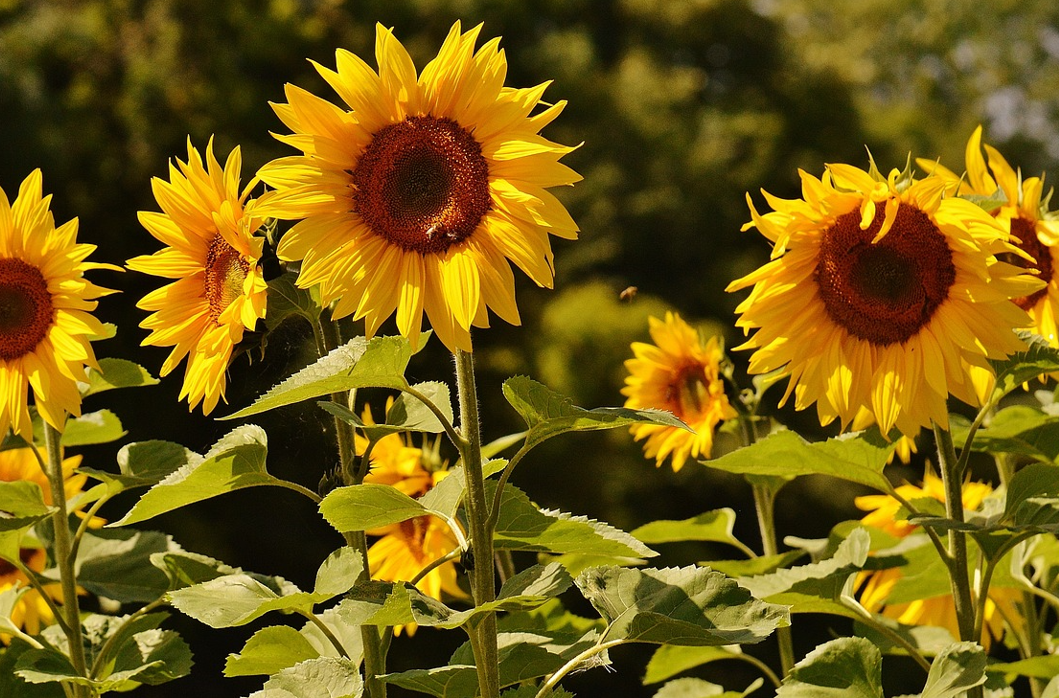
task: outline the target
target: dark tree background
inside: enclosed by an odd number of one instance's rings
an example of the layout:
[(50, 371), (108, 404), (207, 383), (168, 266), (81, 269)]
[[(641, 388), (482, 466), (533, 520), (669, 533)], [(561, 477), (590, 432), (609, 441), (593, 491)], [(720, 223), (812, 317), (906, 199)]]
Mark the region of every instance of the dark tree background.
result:
[[(500, 325), (475, 335), (487, 439), (518, 429), (516, 416), (499, 397), (499, 381), (526, 372), (587, 406), (618, 405), (629, 341), (647, 338), (646, 316), (672, 309), (737, 344), (732, 312), (739, 299), (722, 292), (728, 282), (764, 262), (768, 250), (757, 232), (739, 232), (747, 218), (745, 192), (798, 196), (798, 167), (819, 175), (825, 162), (867, 163), (866, 144), (883, 170), (904, 165), (908, 151), (962, 168), (964, 142), (976, 124), (985, 123), (987, 139), (1030, 174), (1054, 173), (1059, 151), (1059, 6), (1052, 1), (927, 3), (905, 0), (540, 0), (533, 2), (483, 0), (0, 0), (0, 184), (11, 198), (27, 172), (40, 166), (59, 221), (80, 217), (80, 240), (99, 245), (95, 260), (117, 263), (158, 248), (136, 221), (136, 210), (156, 210), (149, 179), (166, 175), (168, 158), (185, 155), (187, 136), (201, 149), (212, 134), (221, 160), (237, 143), (244, 151), (244, 183), (266, 160), (293, 153), (267, 134), (284, 128), (268, 107), (288, 81), (337, 100), (305, 59), (333, 66), (335, 47), (351, 49), (373, 64), (374, 23), (392, 26), (420, 67), (433, 56), (452, 22), (485, 23), (483, 37), (502, 36), (509, 63), (508, 84), (523, 87), (554, 79), (546, 97), (571, 103), (546, 135), (582, 147), (565, 159), (586, 181), (559, 194), (583, 230), (579, 242), (556, 241), (556, 291), (519, 283), (520, 329)], [(738, 509), (740, 537), (757, 541), (749, 493), (740, 481), (692, 464), (677, 474), (644, 461), (625, 432), (577, 436), (541, 448), (520, 470), (515, 480), (543, 505), (603, 519), (627, 530), (655, 518), (682, 518), (724, 505)], [(150, 522), (188, 549), (310, 587), (317, 565), (340, 541), (301, 497), (260, 488), (203, 503)], [(180, 379), (175, 373), (155, 388), (129, 392), (106, 404), (121, 416), (131, 440), (168, 439), (202, 452), (233, 425), (191, 413), (176, 402)], [(265, 415), (272, 472), (313, 487), (333, 461), (321, 415), (308, 406)], [(144, 696), (247, 696), (261, 681), (222, 679), (223, 656), (239, 649), (254, 627), (215, 632), (182, 618), (173, 618), (197, 654), (193, 676), (163, 687), (140, 689)], [(157, 279), (100, 271), (93, 280), (123, 292), (102, 302), (97, 316), (120, 326), (118, 337), (96, 346), (99, 355), (132, 358), (156, 372), (168, 350), (141, 348), (139, 299)], [(806, 479), (779, 495), (780, 534), (823, 537), (834, 522), (856, 515), (851, 487)], [(228, 414), (307, 361), (308, 328), (291, 323), (272, 337), (264, 360), (238, 359), (229, 373)], [(615, 674), (598, 670), (570, 678), (567, 687), (583, 696), (650, 696), (637, 682), (650, 651), (622, 648), (614, 652)], [(443, 664), (459, 637), (423, 628), (413, 639), (398, 639), (390, 655), (393, 669)], [(452, 367), (436, 343), (413, 361), (416, 379), (448, 379)], [(823, 617), (795, 625), (798, 656), (825, 639), (840, 621)], [(666, 549), (661, 564), (686, 564), (732, 553), (690, 544)], [(754, 677), (724, 666), (702, 669), (703, 677), (740, 689)], [(87, 452), (90, 466), (113, 469), (115, 446)], [(811, 431), (813, 415), (786, 412), (782, 418)], [(640, 290), (631, 302), (618, 299), (628, 285)], [(753, 651), (772, 659), (769, 644)], [(110, 510), (117, 519), (126, 499)]]

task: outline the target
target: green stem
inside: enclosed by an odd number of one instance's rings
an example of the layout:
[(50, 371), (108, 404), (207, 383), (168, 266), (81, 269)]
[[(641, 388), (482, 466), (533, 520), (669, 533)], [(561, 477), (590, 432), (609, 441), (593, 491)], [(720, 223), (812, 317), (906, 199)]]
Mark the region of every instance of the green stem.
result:
[[(361, 625), (363, 648), (365, 683), (365, 697), (370, 698), (386, 698), (387, 684), (377, 678), (386, 672), (386, 656), (379, 630), (375, 626)], [(357, 474), (353, 432), (351, 425), (334, 415), (333, 419), (341, 472), (345, 485), (360, 484)], [(322, 357), (339, 346), (341, 340), (337, 325), (321, 316), (313, 325), (318, 354)], [(367, 539), (363, 530), (344, 533), (346, 544), (360, 553), (364, 564), (358, 582), (368, 581), (371, 577), (367, 551)], [(330, 398), (334, 403), (348, 408), (348, 396), (343, 393), (333, 393)]]
[(853, 599), (843, 604), (857, 613), (863, 623), (871, 627), (877, 632), (886, 637), (895, 644), (902, 647), (917, 664), (929, 675), (930, 664), (914, 645), (892, 629), (880, 622), (862, 605)]
[[(474, 564), (471, 574), (472, 593), (476, 606), (495, 600), (495, 577), (493, 569), (493, 529), (487, 525), (488, 514), (481, 453), (480, 424), (472, 353), (458, 349), (455, 353), (456, 376), (460, 414), (461, 445), (460, 452), (465, 474), (467, 490), (466, 506), (468, 515)], [(472, 642), (479, 681), (481, 698), (498, 698), (499, 692), (497, 629), (495, 612), (483, 615), (481, 622), (468, 631), (474, 634)]]
[(733, 654), (733, 658), (744, 661), (758, 668), (762, 673), (777, 689), (781, 687), (782, 683), (781, 679), (776, 675), (769, 666), (759, 659), (751, 655), (744, 653)]
[[(966, 534), (953, 528), (948, 531), (948, 549), (952, 564), (949, 569), (951, 586), (960, 639), (964, 641), (981, 642), (981, 636), (975, 636), (975, 606), (970, 585)], [(946, 495), (946, 511), (948, 519), (958, 524), (965, 521), (962, 497), (962, 476), (966, 463), (967, 449), (958, 460), (954, 448), (951, 433), (935, 423), (933, 429), (938, 450), (939, 465)], [(982, 687), (978, 685), (967, 692), (968, 698), (981, 698), (984, 694)], [(975, 423), (982, 423), (980, 418)]]
[[(774, 517), (774, 509), (775, 491), (771, 486), (752, 482), (752, 486), (756, 510), (762, 542), (763, 553), (766, 557), (778, 554), (778, 548), (776, 540)], [(785, 678), (789, 674), (795, 663), (794, 659), (793, 640), (790, 627), (783, 627), (776, 630), (782, 673)]]
[(327, 625), (315, 614), (309, 611), (302, 610), (298, 613), (307, 619), (316, 626), (338, 652), (343, 657), (348, 659), (349, 655), (345, 648)]
[(1035, 535), (1035, 531), (1013, 537), (1000, 547), (993, 556), (986, 561), (978, 594), (975, 616), (975, 626), (974, 637), (980, 638), (984, 629), (985, 617), (985, 608), (992, 577), (996, 567), (1007, 553), (1019, 544)]
[[(107, 662), (116, 642), (123, 637), (121, 632), (114, 632), (104, 643), (97, 654), (91, 668), (91, 678), (99, 678), (100, 672)], [(153, 611), (153, 610), (166, 604), (165, 599), (157, 599), (134, 612), (123, 622), (123, 627), (126, 626)]]
[(563, 678), (586, 660), (594, 656), (611, 648), (625, 643), (625, 640), (618, 639), (595, 645), (585, 650), (570, 660), (556, 672), (548, 678), (534, 698), (544, 698), (552, 693), (554, 689)]
[[(79, 605), (74, 567), (75, 560), (71, 555), (71, 532), (69, 526), (64, 477), (62, 468), (61, 433), (45, 421), (44, 432), (47, 455), (47, 474), (52, 497), (52, 504), (56, 509), (53, 517), (55, 561), (58, 569), (63, 598), (63, 607), (71, 664), (78, 675), (88, 678), (88, 671), (82, 638)], [(88, 687), (76, 685), (72, 687), (72, 694), (78, 698), (88, 695)]]
[[(1025, 591), (1023, 595), (1024, 600), (1023, 617), (1025, 621), (1025, 653), (1024, 660), (1044, 654), (1041, 639), (1041, 632), (1035, 599), (1031, 593)], [(1029, 682), (1033, 698), (1040, 698), (1044, 690), (1045, 680), (1029, 677)]]

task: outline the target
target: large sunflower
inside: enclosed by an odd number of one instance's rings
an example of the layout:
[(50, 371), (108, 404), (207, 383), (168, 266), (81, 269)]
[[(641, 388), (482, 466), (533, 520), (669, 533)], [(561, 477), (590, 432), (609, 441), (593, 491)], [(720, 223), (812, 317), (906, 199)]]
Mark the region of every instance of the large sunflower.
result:
[(170, 182), (154, 177), (151, 188), (163, 212), (139, 212), (139, 221), (154, 237), (168, 246), (151, 255), (138, 256), (126, 262), (130, 269), (176, 281), (147, 294), (138, 304), (139, 308), (153, 312), (140, 326), (152, 330), (143, 345), (174, 347), (160, 370), (165, 377), (187, 356), (187, 365), (180, 399), (187, 398), (191, 411), (202, 401), (204, 414), (209, 414), (224, 396), (226, 384), (225, 374), (234, 348), (265, 314), (267, 290), (259, 265), (264, 239), (253, 235), (263, 222), (245, 203), (251, 186), (239, 193), (241, 155), (238, 146), (230, 154), (223, 169), (212, 152), (212, 138), (206, 149), (206, 164), (188, 139), (188, 162), (170, 163)]
[(394, 312), (399, 331), (417, 345), (424, 311), (436, 334), (449, 349), (471, 350), (470, 326), (488, 327), (488, 309), (512, 325), (520, 323), (509, 260), (542, 287), (553, 283), (553, 258), (548, 234), (573, 240), (579, 230), (563, 206), (546, 188), (575, 183), (581, 177), (558, 160), (572, 149), (542, 138), (538, 132), (558, 116), (566, 104), (561, 101), (535, 114), (547, 84), (525, 89), (505, 88), (506, 59), (495, 38), (475, 51), (480, 26), (462, 34), (459, 21), (452, 28), (437, 57), (418, 76), (409, 55), (390, 30), (378, 25), (376, 35), (377, 73), (353, 53), (337, 50), (337, 72), (313, 64), (349, 108), (341, 108), (292, 85), (285, 86), (288, 103), (272, 107), (294, 134), (276, 137), (305, 154), (276, 160), (263, 167), (258, 175), (275, 190), (260, 199), (262, 214), (284, 219), (302, 219), (283, 236), (277, 251), (281, 259), (302, 262), (298, 282), (303, 288), (319, 284), (323, 303), (333, 305), (334, 317), (363, 318), (369, 337)]
[[(907, 625), (926, 625), (947, 628), (953, 637), (959, 637), (959, 628), (953, 599), (950, 593), (902, 603), (889, 603), (889, 596), (907, 572), (902, 566), (860, 573), (857, 581), (862, 605), (869, 610), (897, 620)], [(991, 585), (984, 607), (983, 635), (979, 642), (988, 650), (992, 639), (1000, 638), (1003, 634), (1005, 618), (1013, 622), (1023, 622), (1016, 602), (1022, 597), (1020, 590)], [(856, 498), (855, 503), (859, 508), (868, 512), (861, 521), (864, 525), (881, 530), (897, 538), (906, 538), (920, 527), (898, 518), (903, 505), (888, 495), (869, 495)], [(928, 471), (922, 486), (907, 484), (900, 486), (896, 490), (906, 502), (928, 497), (944, 503), (945, 493), (942, 480)], [(977, 510), (994, 488), (985, 483), (967, 482), (962, 487), (963, 508), (968, 511)]]
[(37, 411), (52, 427), (62, 430), (66, 413), (80, 415), (80, 395), (76, 383), (85, 379), (85, 366), (97, 367), (90, 340), (106, 333), (102, 324), (89, 313), (97, 307), (97, 299), (112, 292), (88, 282), (83, 276), (86, 270), (117, 267), (84, 261), (96, 246), (76, 243), (78, 223), (75, 218), (57, 228), (49, 208), (51, 196), (42, 196), (42, 174), (36, 169), (23, 181), (13, 204), (0, 188), (0, 438), (10, 428), (30, 443), (33, 439), (33, 429), (28, 409), (30, 387)]
[(982, 153), (982, 127), (978, 126), (969, 139), (966, 148), (966, 177), (960, 177), (935, 161), (917, 159), (917, 165), (957, 185), (959, 194), (998, 199), (1004, 201), (990, 212), (1011, 232), (1012, 242), (1033, 259), (1018, 257), (1012, 258), (1015, 264), (1035, 271), (1039, 279), (1047, 285), (1032, 293), (1015, 299), (1015, 303), (1028, 312), (1032, 320), (1033, 329), (1053, 346), (1059, 347), (1059, 328), (1056, 323), (1059, 312), (1059, 277), (1056, 273), (1057, 261), (1053, 249), (1059, 242), (1059, 221), (1048, 218), (1044, 195), (1044, 176), (1023, 178), (994, 147), (984, 144), (988, 159), (988, 167)]
[(989, 359), (999, 359), (1023, 347), (1011, 328), (1028, 326), (1030, 318), (1010, 300), (1032, 294), (1041, 286), (1015, 266), (998, 260), (996, 255), (1020, 252), (1008, 242), (1008, 233), (988, 214), (968, 200), (945, 196), (946, 181), (938, 176), (915, 181), (893, 171), (885, 181), (851, 165), (830, 165), (821, 180), (802, 172), (803, 200), (785, 200), (765, 194), (774, 211), (760, 216), (749, 198), (752, 222), (774, 245), (771, 262), (728, 286), (730, 292), (753, 286), (751, 293), (739, 306), (737, 326), (757, 332), (739, 349), (756, 349), (749, 362), (752, 374), (780, 369), (791, 378), (784, 401), (793, 393), (798, 410), (815, 403), (823, 425), (839, 418), (846, 427), (863, 406), (886, 434), (895, 426), (909, 436), (933, 422), (948, 428), (947, 395), (978, 405), (989, 386)]
[[(23, 481), (36, 482), (41, 488), (45, 503), (51, 505), (52, 499), (48, 479), (30, 448), (18, 448), (0, 451), (0, 481), (8, 482)], [(39, 633), (42, 626), (54, 623), (54, 616), (49, 605), (36, 589), (30, 589), (12, 610), (11, 619), (17, 627), (23, 627), (31, 636)], [(87, 476), (74, 473), (81, 461), (81, 456), (74, 456), (63, 460), (62, 467), (66, 497), (71, 499), (80, 494)], [(29, 587), (29, 581), (19, 569), (5, 560), (0, 560), (0, 593), (16, 585)], [(20, 550), (20, 559), (30, 570), (39, 573), (44, 571), (46, 564), (46, 553), (42, 547), (25, 547)], [(62, 602), (62, 594), (60, 584), (45, 584), (43, 588), (53, 601)]]
[(629, 374), (621, 393), (627, 396), (625, 407), (662, 409), (670, 411), (696, 432), (690, 433), (684, 429), (655, 425), (635, 425), (629, 429), (636, 440), (645, 439), (644, 449), (646, 457), (655, 459), (658, 466), (671, 455), (673, 471), (680, 470), (688, 458), (708, 457), (712, 449), (713, 433), (719, 422), (736, 417), (736, 412), (728, 401), (718, 367), (724, 356), (722, 348), (716, 337), (710, 337), (704, 344), (699, 334), (676, 314), (667, 312), (664, 322), (653, 317), (649, 318), (650, 334), (655, 344), (636, 342), (631, 345), (635, 358), (625, 361)]

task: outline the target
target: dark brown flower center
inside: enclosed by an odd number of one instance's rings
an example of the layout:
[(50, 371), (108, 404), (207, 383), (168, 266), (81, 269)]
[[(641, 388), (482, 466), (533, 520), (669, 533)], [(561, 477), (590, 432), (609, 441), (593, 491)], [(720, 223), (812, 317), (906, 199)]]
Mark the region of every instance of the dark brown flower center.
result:
[(952, 255), (944, 236), (926, 213), (908, 204), (900, 204), (891, 229), (880, 242), (871, 244), (883, 221), (884, 208), (879, 206), (874, 219), (865, 231), (860, 228), (860, 211), (856, 210), (839, 217), (824, 234), (814, 275), (822, 302), (830, 318), (854, 336), (881, 347), (904, 342), (923, 328), (946, 298), (956, 276)]
[(32, 352), (45, 337), (54, 321), (54, 309), (46, 281), (38, 268), (20, 259), (3, 257), (0, 261), (0, 360), (11, 361)]
[[(14, 565), (6, 560), (0, 559), (0, 580), (6, 576), (18, 571)], [(19, 556), (22, 563), (28, 565), (39, 549), (27, 548), (20, 548)]]
[(710, 381), (706, 373), (705, 367), (700, 364), (689, 364), (680, 369), (666, 388), (666, 401), (668, 409), (680, 418), (693, 418), (705, 411), (711, 398), (710, 391)]
[(430, 522), (428, 516), (422, 516), (406, 520), (400, 523), (399, 526), (402, 536), (406, 539), (409, 549), (416, 558), (416, 562), (423, 562), (428, 554), (424, 548), (426, 535)]
[(210, 242), (204, 267), (204, 294), (209, 304), (211, 317), (216, 320), (225, 309), (243, 294), (243, 283), (249, 270), (249, 264), (239, 253), (219, 235)]
[(352, 172), (354, 207), (370, 229), (390, 242), (406, 250), (427, 253), (439, 253), (470, 236), (490, 207), (487, 162), (478, 143), (470, 132), (451, 119), (428, 116), (415, 116), (385, 127), (375, 134)]
[[(1023, 258), (1012, 255), (1006, 261), (1024, 268), (1037, 270), (1039, 279), (1047, 284), (1051, 282), (1053, 275), (1053, 262), (1051, 249), (1040, 241), (1036, 233), (1034, 222), (1020, 217), (1011, 220), (1011, 233), (1017, 240), (1013, 241), (1016, 246), (1031, 255), (1037, 262), (1031, 263)], [(1030, 310), (1043, 298), (1047, 295), (1047, 285), (1029, 296), (1013, 299), (1018, 306), (1025, 310)]]

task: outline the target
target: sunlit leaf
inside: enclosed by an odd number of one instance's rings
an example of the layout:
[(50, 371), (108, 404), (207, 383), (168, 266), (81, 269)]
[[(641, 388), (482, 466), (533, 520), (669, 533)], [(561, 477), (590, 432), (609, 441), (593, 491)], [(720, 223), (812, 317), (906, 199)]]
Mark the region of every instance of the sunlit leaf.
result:
[(204, 459), (193, 459), (183, 465), (145, 492), (125, 517), (110, 525), (121, 526), (140, 522), (170, 511), (226, 493), (249, 487), (268, 485), (283, 486), (283, 482), (266, 472), (267, 439), (264, 431), (256, 425), (244, 425), (238, 427), (220, 440), (206, 455)]
[(968, 690), (985, 682), (986, 655), (982, 647), (972, 642), (963, 642), (952, 645), (937, 655), (932, 663), (921, 698), (954, 698), (965, 695)]
[(24, 480), (15, 481), (0, 481), (0, 532), (7, 531), (25, 530), (37, 522), (51, 515), (53, 508), (45, 504), (41, 487), (37, 483)]
[(747, 577), (766, 574), (788, 566), (807, 554), (803, 550), (791, 550), (776, 555), (760, 556), (754, 558), (734, 560), (712, 560), (700, 562), (699, 564), (721, 572), (730, 577)]
[(503, 490), (495, 541), (497, 549), (522, 550), (562, 554), (573, 553), (614, 557), (627, 557), (644, 558), (658, 555), (634, 537), (608, 525), (584, 517), (538, 509), (521, 490), (509, 484)]
[(727, 691), (722, 686), (697, 678), (687, 677), (668, 682), (654, 694), (654, 698), (741, 698), (757, 690), (763, 684), (763, 680), (759, 678), (743, 691)]
[(529, 428), (526, 438), (527, 445), (534, 445), (552, 437), (567, 432), (609, 429), (639, 423), (659, 424), (689, 430), (685, 424), (668, 412), (653, 409), (637, 410), (626, 408), (600, 408), (588, 410), (573, 405), (570, 399), (525, 376), (514, 376), (503, 383), (503, 392), (506, 399), (524, 419)]
[(82, 398), (114, 389), (155, 385), (160, 382), (140, 365), (124, 359), (107, 357), (98, 360), (99, 370), (92, 368), (86, 368), (87, 381), (78, 383)]
[(1027, 350), (1016, 353), (1002, 360), (989, 360), (997, 377), (994, 390), (994, 397), (1005, 395), (1024, 383), (1046, 373), (1059, 371), (1059, 349), (1050, 346), (1045, 338), (1025, 330), (1016, 330), (1017, 335), (1027, 344)]
[(332, 351), (313, 364), (301, 370), (268, 391), (248, 407), (221, 419), (238, 419), (306, 400), (359, 388), (374, 387), (401, 389), (409, 387), (403, 373), (412, 354), (409, 342), (401, 337), (376, 337), (370, 340), (359, 337)]
[(271, 675), (305, 660), (316, 658), (320, 656), (318, 652), (304, 636), (295, 629), (288, 626), (270, 626), (260, 630), (251, 637), (238, 654), (228, 654), (224, 670), (224, 676)]
[(796, 664), (776, 693), (777, 698), (884, 698), (881, 683), (881, 652), (870, 642), (862, 638), (848, 637), (830, 641), (814, 649), (801, 661)]
[(268, 680), (262, 689), (251, 694), (250, 698), (361, 698), (363, 687), (358, 665), (348, 659), (327, 657), (307, 660), (281, 671)]
[(721, 646), (691, 646), (661, 645), (653, 654), (647, 665), (643, 683), (648, 685), (665, 681), (687, 670), (720, 660), (737, 659), (740, 652), (737, 644), (729, 647)]
[(156, 484), (183, 466), (194, 466), (202, 462), (203, 457), (180, 445), (166, 441), (155, 440), (126, 444), (118, 451), (117, 460), (120, 473), (115, 473), (82, 467), (77, 470), (107, 484), (111, 494), (137, 487), (148, 487)]
[[(1046, 414), (1038, 408), (1027, 405), (1014, 405), (1001, 410), (991, 419), (987, 428), (980, 428), (975, 435), (970, 449), (977, 452), (1016, 454), (1051, 463), (1059, 456), (1059, 416)], [(964, 443), (971, 423), (960, 415), (952, 415), (951, 428), (954, 440), (960, 444)]]
[(986, 666), (986, 671), (993, 673), (1002, 673), (1013, 677), (1018, 676), (1024, 676), (1047, 680), (1059, 676), (1059, 655), (1041, 655), (1011, 662), (993, 663)]
[(708, 467), (744, 475), (777, 477), (789, 479), (802, 475), (823, 474), (862, 484), (880, 491), (889, 491), (891, 486), (882, 472), (887, 460), (895, 448), (895, 442), (886, 442), (876, 428), (867, 431), (843, 435), (821, 442), (807, 442), (792, 431), (783, 431), (772, 434), (750, 446), (742, 448), (713, 460), (703, 461)]
[(126, 433), (119, 418), (109, 410), (85, 413), (78, 417), (68, 419), (61, 437), (61, 444), (66, 447), (73, 447), (109, 443), (122, 438)]
[(733, 528), (736, 516), (734, 511), (728, 507), (703, 513), (697, 516), (679, 521), (673, 520), (657, 520), (644, 525), (632, 531), (632, 536), (647, 544), (656, 544), (673, 542), (694, 541), (720, 542), (739, 547), (743, 547), (733, 534)]
[(411, 498), (393, 486), (376, 483), (366, 483), (333, 489), (323, 500), (320, 505), (320, 514), (339, 532), (365, 530), (393, 524), (428, 514), (429, 513), (418, 500)]
[(604, 639), (680, 645), (710, 645), (751, 644), (761, 641), (777, 628), (789, 625), (789, 615), (786, 608), (754, 599), (748, 591), (723, 575), (708, 569), (693, 567), (638, 570), (614, 567), (601, 567), (585, 571), (576, 580), (577, 586), (608, 623)]

